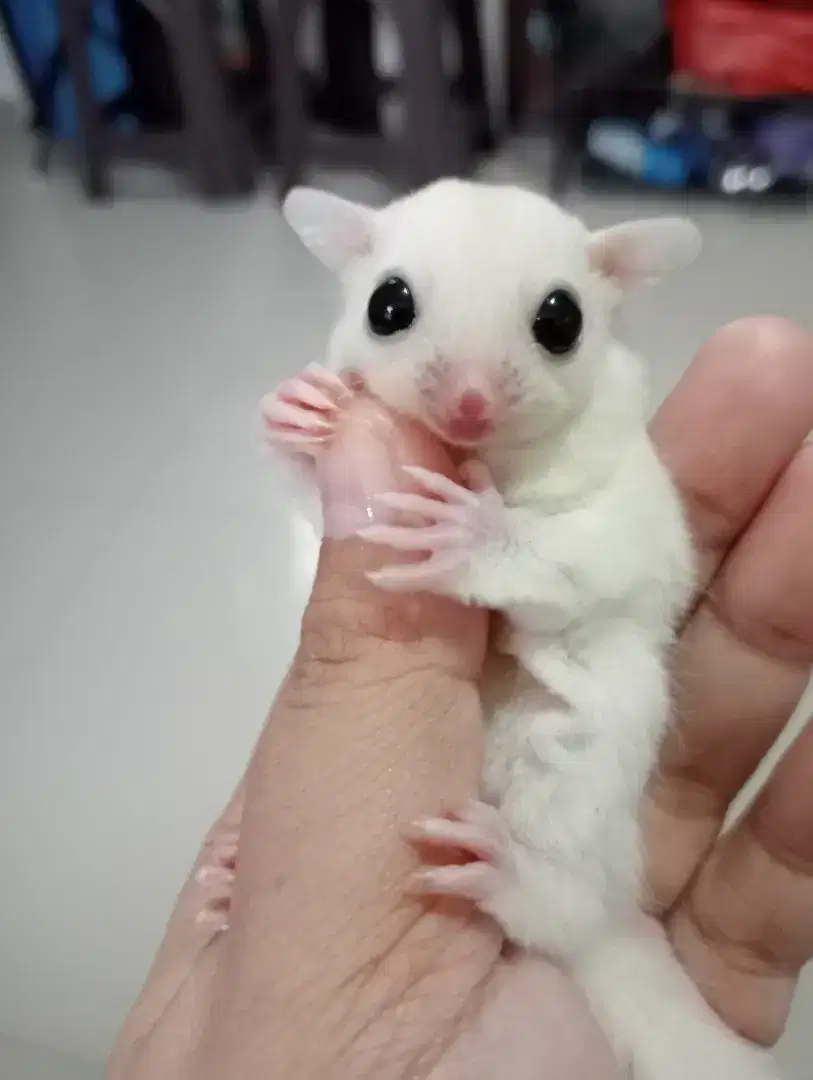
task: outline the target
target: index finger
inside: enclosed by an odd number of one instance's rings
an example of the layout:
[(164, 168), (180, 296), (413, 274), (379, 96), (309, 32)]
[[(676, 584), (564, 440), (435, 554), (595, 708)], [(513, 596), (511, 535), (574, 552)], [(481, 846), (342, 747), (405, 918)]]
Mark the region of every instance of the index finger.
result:
[(805, 331), (782, 318), (754, 317), (735, 322), (717, 332), (701, 349), (682, 380), (657, 413), (651, 429), (653, 439), (681, 494), (697, 549), (698, 561), (698, 591), (705, 589), (730, 548), (751, 521), (813, 427), (813, 342)]
[(659, 770), (652, 780), (646, 818), (649, 847), (649, 879), (656, 908), (671, 907), (717, 837), (729, 805), (770, 747), (791, 714), (806, 684), (813, 643), (810, 613), (811, 580), (807, 555), (813, 530), (810, 495), (813, 485), (813, 448), (801, 447), (813, 423), (813, 338), (784, 321), (759, 319), (737, 324), (718, 333), (702, 351), (680, 388), (661, 412), (659, 433), (682, 492), (699, 552), (701, 592), (714, 580), (686, 625), (676, 657), (673, 684), (676, 720), (663, 745)]
[(297, 1062), (319, 1028), (339, 1024), (341, 1039), (351, 1041), (365, 1022), (365, 994), (385, 982), (387, 995), (406, 1006), (436, 978), (435, 968), (458, 958), (470, 966), (475, 983), (496, 962), (501, 942), (480, 920), (442, 920), (422, 903), (404, 898), (405, 882), (417, 866), (417, 856), (401, 835), (404, 824), (450, 800), (461, 801), (476, 793), (481, 768), (482, 726), (476, 680), (485, 645), (486, 616), (434, 595), (398, 596), (378, 591), (364, 576), (389, 556), (355, 537), (378, 493), (413, 490), (403, 465), (452, 470), (442, 448), (425, 433), (371, 413), (366, 404), (356, 407), (319, 464), (327, 533), (314, 589), (303, 623), (300, 649), (248, 770), (229, 936), (224, 940), (216, 990), (217, 1033), (208, 1032), (207, 1046), (222, 1056), (239, 1046), (242, 1060), (262, 1060), (271, 1045), (277, 1062)]

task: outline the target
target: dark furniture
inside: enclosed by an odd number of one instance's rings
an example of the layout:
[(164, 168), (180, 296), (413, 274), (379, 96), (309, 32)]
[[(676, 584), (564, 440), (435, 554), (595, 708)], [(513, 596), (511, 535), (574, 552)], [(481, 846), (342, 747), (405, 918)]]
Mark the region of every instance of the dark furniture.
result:
[[(272, 42), (274, 111), (281, 194), (300, 181), (305, 170), (314, 163), (362, 166), (401, 178), (408, 187), (417, 186), (442, 176), (466, 171), (474, 150), (490, 140), (490, 132), (476, 0), (387, 0), (387, 5), (401, 42), (403, 69), (397, 87), (403, 120), (397, 137), (390, 139), (379, 133), (364, 135), (322, 130), (313, 121), (299, 50), (299, 32), (307, 0), (277, 0)], [(462, 68), (457, 95), (443, 68), (442, 43), (443, 23), (448, 16), (460, 39)]]
[(84, 189), (90, 198), (97, 199), (110, 194), (109, 168), (116, 159), (143, 159), (163, 161), (185, 172), (200, 193), (211, 198), (236, 195), (252, 191), (255, 181), (255, 168), (249, 137), (230, 103), (219, 66), (215, 28), (215, 9), (210, 0), (146, 0), (145, 4), (161, 23), (174, 65), (184, 118), (179, 130), (121, 133), (105, 123), (94, 95), (88, 53), (88, 30), (93, 0), (58, 0), (65, 52), (76, 95), (80, 145), (79, 158)]

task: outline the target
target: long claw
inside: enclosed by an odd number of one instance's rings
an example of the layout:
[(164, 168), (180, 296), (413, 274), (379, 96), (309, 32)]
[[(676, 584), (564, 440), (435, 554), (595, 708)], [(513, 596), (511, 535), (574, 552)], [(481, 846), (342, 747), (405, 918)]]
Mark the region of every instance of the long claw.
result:
[(317, 363), (312, 363), (306, 367), (301, 376), (314, 384), (330, 388), (342, 398), (351, 397), (351, 391), (340, 376)]
[(404, 466), (404, 471), (428, 491), (458, 506), (465, 506), (475, 509), (479, 506), (478, 496), (441, 474), (416, 466)]
[(467, 542), (467, 535), (463, 529), (445, 524), (421, 528), (414, 528), (397, 526), (377, 525), (368, 526), (358, 531), (358, 536), (371, 543), (385, 545), (400, 551), (434, 551), (465, 547)]
[(469, 823), (441, 818), (423, 820), (415, 823), (406, 830), (407, 838), (416, 843), (428, 844), (435, 847), (455, 847), (473, 855), (483, 862), (494, 863), (500, 858), (501, 846), (498, 838), (490, 834), (488, 830)]
[(443, 521), (461, 523), (465, 520), (465, 515), (460, 508), (441, 501), (416, 494), (397, 492), (381, 493), (375, 497), (375, 501), (390, 509), (416, 514), (434, 521)]
[(430, 588), (446, 580), (465, 564), (467, 556), (463, 552), (453, 551), (431, 559), (423, 563), (390, 566), (366, 573), (367, 579), (376, 586), (395, 592), (419, 591), (425, 588)]
[(319, 448), (329, 441), (329, 435), (319, 436), (310, 436), (297, 431), (284, 428), (275, 429), (269, 425), (267, 432), (267, 440), (271, 445), (282, 444), (294, 449), (300, 448), (304, 450)]
[(489, 900), (499, 890), (501, 882), (501, 873), (488, 863), (480, 862), (459, 866), (425, 868), (415, 873), (407, 884), (410, 892), (432, 895), (452, 895), (462, 897), (479, 903)]
[(281, 399), (275, 394), (272, 399), (264, 402), (262, 406), (264, 420), (267, 426), (274, 424), (281, 424), (291, 428), (297, 428), (311, 435), (328, 434), (333, 430), (331, 424), (322, 419), (314, 412), (297, 406)]
[(302, 403), (314, 409), (329, 412), (333, 411), (337, 408), (337, 404), (313, 383), (301, 378), (295, 378), (282, 383), (277, 392), (278, 398), (292, 405)]

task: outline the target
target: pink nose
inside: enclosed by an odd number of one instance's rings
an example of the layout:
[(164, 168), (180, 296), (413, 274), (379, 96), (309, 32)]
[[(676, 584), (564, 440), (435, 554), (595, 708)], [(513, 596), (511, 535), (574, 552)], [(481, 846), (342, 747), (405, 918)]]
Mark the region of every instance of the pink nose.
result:
[(488, 404), (486, 398), (480, 393), (476, 391), (467, 391), (460, 396), (457, 406), (457, 414), (462, 418), (469, 420), (478, 420), (483, 419), (487, 411)]

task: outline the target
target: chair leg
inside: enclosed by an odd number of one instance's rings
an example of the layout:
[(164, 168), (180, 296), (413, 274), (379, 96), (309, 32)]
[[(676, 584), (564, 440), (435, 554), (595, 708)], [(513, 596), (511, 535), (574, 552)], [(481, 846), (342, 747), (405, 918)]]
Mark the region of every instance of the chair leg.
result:
[(444, 7), (442, 0), (392, 0), (392, 13), (401, 43), (403, 59), (403, 73), (401, 78), (406, 116), (402, 142), (406, 178), (411, 186), (419, 186), (444, 176), (456, 174), (462, 167), (461, 132), (454, 130), (451, 114), (450, 90), (443, 65), (442, 34)]
[(465, 103), (471, 109), (475, 149), (488, 152), (494, 148), (495, 141), (490, 112), (485, 77), (484, 52), (479, 23), (478, 7), (474, 0), (451, 0), (451, 10), (460, 43), (461, 55), (461, 85)]
[(552, 128), (552, 140), (553, 144), (550, 183), (550, 194), (559, 199), (563, 199), (567, 194), (571, 184), (577, 173), (580, 151), (584, 130), (584, 107), (580, 96), (576, 94), (568, 94), (557, 87)]
[(299, 58), (299, 32), (305, 5), (304, 0), (277, 0), (276, 14), (271, 32), (273, 57), (273, 106), (275, 121), (275, 134), (280, 174), (279, 195), (283, 198), (291, 188), (300, 182), (306, 164), (309, 123), (305, 97), (304, 80)]
[(509, 130), (515, 132), (519, 129), (527, 111), (530, 71), (533, 59), (527, 39), (527, 22), (533, 8), (533, 0), (507, 0), (506, 8), (507, 70), (507, 114)]
[(92, 0), (59, 0), (59, 9), (64, 47), (75, 92), (82, 183), (86, 196), (93, 200), (107, 199), (110, 195), (109, 177), (104, 125), (94, 92), (88, 44), (92, 15)]
[(173, 0), (161, 21), (171, 42), (185, 115), (185, 130), (192, 170), (204, 195), (215, 198), (251, 193), (255, 186), (255, 168), (248, 134), (230, 107), (217, 56), (215, 28), (207, 6), (198, 0)]

